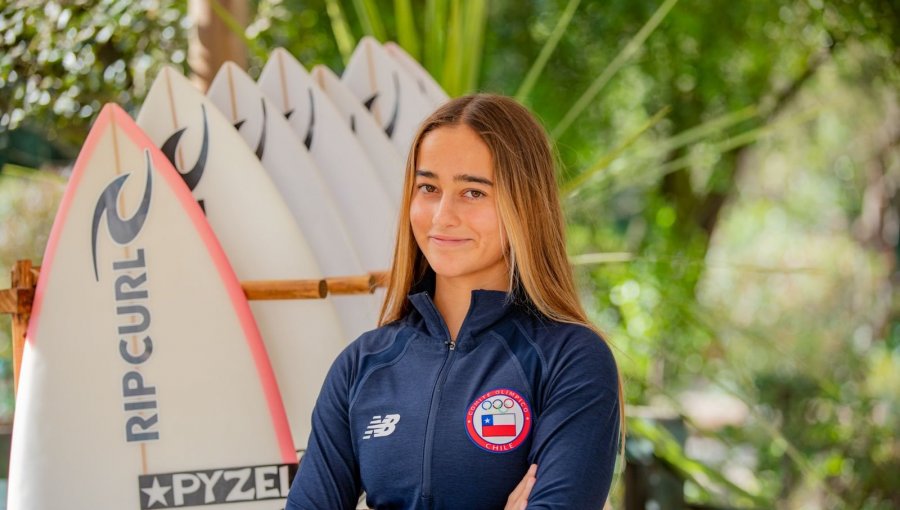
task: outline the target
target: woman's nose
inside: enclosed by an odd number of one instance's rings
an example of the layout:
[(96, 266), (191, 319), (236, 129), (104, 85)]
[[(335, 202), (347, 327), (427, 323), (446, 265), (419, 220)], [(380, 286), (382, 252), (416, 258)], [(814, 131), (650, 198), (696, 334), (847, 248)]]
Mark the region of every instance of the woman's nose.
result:
[(437, 204), (433, 217), (433, 224), (441, 226), (453, 226), (459, 223), (459, 219), (456, 201), (452, 195), (448, 193), (444, 193)]

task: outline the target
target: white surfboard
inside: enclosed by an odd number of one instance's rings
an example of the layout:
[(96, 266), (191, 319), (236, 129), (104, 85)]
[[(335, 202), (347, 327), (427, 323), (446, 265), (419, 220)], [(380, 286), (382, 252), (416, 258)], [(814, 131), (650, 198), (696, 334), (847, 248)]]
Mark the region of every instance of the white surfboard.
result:
[[(356, 253), (365, 251), (367, 246), (354, 247), (331, 193), (323, 181), (320, 170), (277, 106), (267, 99), (257, 85), (242, 69), (232, 62), (227, 62), (219, 69), (206, 94), (235, 126), (260, 160), (281, 194), (308, 241), (325, 276), (345, 276), (366, 274)], [(373, 295), (329, 296), (335, 303), (348, 341), (377, 326), (378, 303)], [(348, 163), (345, 168), (362, 171), (366, 168)], [(350, 144), (331, 148), (341, 154)]]
[[(194, 196), (203, 207), (207, 218), (239, 278), (243, 280), (260, 280), (321, 278), (322, 274), (310, 248), (275, 186), (257, 158), (231, 124), (208, 99), (192, 86), (188, 80), (172, 67), (166, 67), (157, 76), (142, 106), (137, 123), (174, 163)], [(347, 341), (332, 301), (324, 300), (289, 301), (253, 301), (251, 307), (273, 364), (296, 446), (304, 450), (310, 427), (311, 412), (328, 367)]]
[(410, 55), (399, 45), (393, 42), (386, 42), (383, 46), (389, 55), (400, 64), (403, 68), (416, 82), (420, 91), (431, 101), (433, 107), (436, 108), (449, 100), (449, 96), (425, 68)]
[[(394, 180), (385, 178), (384, 172), (378, 170), (331, 100), (318, 86), (300, 62), (284, 49), (276, 48), (272, 52), (258, 79), (259, 86), (268, 97), (281, 108), (291, 125), (312, 153), (320, 168), (327, 172), (350, 168), (367, 175), (373, 174), (382, 182), (395, 212), (400, 202), (401, 191)], [(390, 168), (390, 176), (402, 170), (398, 160), (394, 159), (386, 163), (396, 165)]]
[[(325, 180), (333, 194), (354, 242), (362, 248), (360, 258), (367, 270), (384, 270), (389, 266), (395, 232), (397, 201), (390, 198), (386, 190), (392, 188), (380, 182), (364, 154), (348, 135), (333, 107), (311, 83), (301, 65), (284, 52), (275, 51), (264, 71), (270, 92), (273, 87), (270, 82), (284, 80), (285, 88), (272, 96), (283, 113), (291, 111), (289, 122), (295, 133), (306, 143)], [(280, 77), (272, 75), (282, 70), (284, 74)]]
[(399, 151), (372, 115), (332, 70), (322, 65), (316, 65), (311, 72), (311, 76), (320, 89), (324, 91), (342, 117), (345, 123), (355, 135), (386, 184), (391, 189), (402, 189), (406, 158), (407, 154)]
[(367, 108), (392, 141), (402, 155), (407, 153), (413, 138), (420, 124), (435, 109), (429, 100), (420, 92), (416, 83), (373, 37), (368, 36), (362, 38), (353, 53), (340, 79)]
[(7, 508), (14, 510), (98, 509), (137, 510), (199, 505), (212, 509), (278, 510), (283, 507), (295, 454), (284, 410), (262, 341), (238, 282), (201, 211), (168, 161), (120, 108), (110, 104), (101, 111), (81, 151), (54, 222), (42, 265), (27, 335), (16, 405)]

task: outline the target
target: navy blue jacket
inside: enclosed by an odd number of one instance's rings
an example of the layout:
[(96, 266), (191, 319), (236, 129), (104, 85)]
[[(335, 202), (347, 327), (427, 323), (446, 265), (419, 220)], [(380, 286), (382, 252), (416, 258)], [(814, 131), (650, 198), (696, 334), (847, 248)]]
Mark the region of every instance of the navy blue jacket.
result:
[(619, 424), (617, 368), (610, 349), (598, 335), (586, 327), (549, 321), (526, 307), (510, 303), (504, 292), (476, 290), (454, 346), (447, 328), (427, 291), (408, 296), (414, 309), (405, 319), (364, 334), (343, 351), (331, 367), (313, 413), (312, 433), (284, 510), (333, 510), (354, 508), (361, 492), (366, 491), (368, 507), (378, 509), (500, 509), (532, 463), (538, 464), (537, 478), (527, 509), (601, 509), (609, 491), (618, 445)]

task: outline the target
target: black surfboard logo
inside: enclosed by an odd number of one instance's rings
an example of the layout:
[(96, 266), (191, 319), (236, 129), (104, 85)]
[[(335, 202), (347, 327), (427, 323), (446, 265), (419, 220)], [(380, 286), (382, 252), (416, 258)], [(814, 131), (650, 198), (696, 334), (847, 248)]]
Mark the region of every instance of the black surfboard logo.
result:
[(308, 150), (310, 149), (312, 144), (315, 125), (315, 110), (313, 98), (313, 93), (311, 87), (308, 91), (308, 96), (310, 107), (310, 116), (308, 126), (307, 134), (304, 140), (304, 144)]
[(209, 140), (207, 116), (205, 105), (201, 105), (203, 124), (203, 130), (200, 153), (197, 160), (189, 172), (183, 172), (178, 167), (175, 156), (179, 141), (187, 129), (186, 127), (179, 130), (172, 134), (163, 144), (161, 149), (166, 157), (176, 169), (184, 182), (192, 192), (200, 181), (203, 175), (207, 161), (209, 146)]
[[(307, 129), (307, 133), (304, 139), (304, 144), (308, 150), (311, 148), (313, 137), (315, 121), (315, 109), (313, 99), (313, 93), (311, 87), (308, 91), (308, 95), (310, 106), (310, 116)], [(290, 120), (291, 117), (295, 112), (294, 108), (284, 113), (285, 119)]]
[[(260, 98), (260, 102), (262, 111), (262, 127), (260, 137), (256, 146), (255, 153), (258, 159), (262, 160), (265, 148), (267, 127), (267, 110), (264, 98)], [(234, 124), (235, 130), (240, 130), (247, 119), (243, 119)]]
[[(392, 138), (395, 129), (399, 114), (400, 94), (400, 87), (398, 75), (395, 70), (392, 74), (393, 81), (395, 89), (395, 99), (393, 111), (387, 125), (383, 128), (388, 137)], [(363, 102), (364, 106), (371, 112), (375, 101), (379, 98), (380, 94), (381, 93), (377, 92)], [(354, 120), (351, 116), (351, 127), (355, 132)]]
[(128, 219), (123, 219), (118, 209), (118, 199), (120, 191), (126, 180), (133, 174), (127, 173), (116, 177), (102, 192), (95, 206), (92, 223), (92, 258), (95, 278), (99, 283), (99, 276), (97, 264), (97, 242), (100, 224), (105, 212), (106, 214), (106, 224), (111, 237), (118, 244), (123, 246), (132, 242), (141, 230), (149, 211), (152, 188), (152, 165), (149, 150), (144, 150), (146, 165), (146, 183), (140, 205), (132, 217)]

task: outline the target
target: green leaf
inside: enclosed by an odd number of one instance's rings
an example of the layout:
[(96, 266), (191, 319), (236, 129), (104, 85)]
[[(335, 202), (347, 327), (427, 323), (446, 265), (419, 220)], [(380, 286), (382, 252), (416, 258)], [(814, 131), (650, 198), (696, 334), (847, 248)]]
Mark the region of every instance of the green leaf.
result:
[(545, 43), (536, 59), (516, 93), (515, 98), (520, 102), (525, 102), (533, 87), (569, 24), (581, 0), (570, 0), (560, 17), (553, 31)]
[[(819, 113), (822, 107), (815, 107), (790, 117), (786, 117), (761, 127), (749, 130), (717, 143), (709, 144), (709, 152), (716, 154), (722, 154), (740, 147), (749, 145), (764, 137), (787, 127), (799, 125), (814, 119)], [(689, 154), (662, 164), (648, 166), (642, 169), (633, 169), (629, 174), (630, 180), (617, 183), (609, 192), (615, 192), (625, 186), (639, 184), (655, 183), (666, 174), (691, 166), (696, 160)]]
[(660, 426), (641, 419), (634, 419), (628, 421), (628, 428), (631, 434), (644, 438), (652, 442), (654, 446), (654, 455), (670, 466), (682, 477), (693, 482), (710, 496), (714, 491), (708, 487), (711, 481), (733, 493), (762, 507), (768, 506), (768, 501), (757, 495), (749, 492), (733, 483), (718, 471), (708, 467), (686, 456), (681, 446), (668, 430)]
[(678, 0), (665, 0), (640, 30), (631, 39), (613, 60), (570, 108), (562, 119), (552, 132), (552, 137), (558, 140), (610, 80), (638, 51), (643, 45), (647, 38), (651, 35), (674, 6)]
[(325, 0), (326, 4), (326, 10), (331, 21), (332, 31), (340, 53), (345, 64), (349, 61), (356, 44), (356, 40), (352, 34), (348, 24), (339, 0)]
[(460, 94), (473, 92), (478, 85), (485, 31), (487, 20), (487, 0), (470, 0), (464, 3), (464, 9), (462, 18), (464, 23), (461, 54), (464, 63), (463, 76), (461, 82)]
[(377, 6), (373, 0), (353, 0), (353, 5), (365, 33), (374, 37), (384, 43), (387, 39), (386, 32)]
[(710, 135), (716, 135), (721, 133), (721, 131), (741, 122), (754, 118), (758, 115), (759, 109), (755, 104), (747, 107), (725, 114), (707, 121), (685, 130), (672, 137), (657, 144), (654, 149), (654, 154), (664, 154), (675, 149), (697, 142)]
[(605, 252), (601, 253), (585, 253), (577, 255), (573, 255), (569, 257), (569, 263), (573, 266), (620, 263), (634, 261), (636, 258), (633, 253), (623, 252)]
[(569, 182), (560, 187), (562, 196), (568, 196), (576, 191), (594, 175), (598, 172), (606, 168), (645, 133), (661, 120), (671, 111), (671, 107), (667, 106), (659, 111), (633, 133), (611, 151), (602, 156), (594, 165), (579, 174)]
[(421, 56), (419, 39), (412, 11), (411, 0), (394, 0), (395, 14), (397, 29), (398, 43), (416, 60), (421, 61)]
[(450, 96), (458, 96), (462, 87), (462, 75), (464, 67), (462, 47), (463, 43), (462, 0), (450, 0), (450, 12), (447, 27), (447, 36), (445, 50), (443, 71), (442, 75), (445, 89)]
[(448, 8), (448, 0), (426, 0), (425, 7), (424, 39), (425, 43), (424, 50), (424, 65), (434, 78), (446, 88), (443, 73), (443, 61), (445, 54), (445, 44)]

